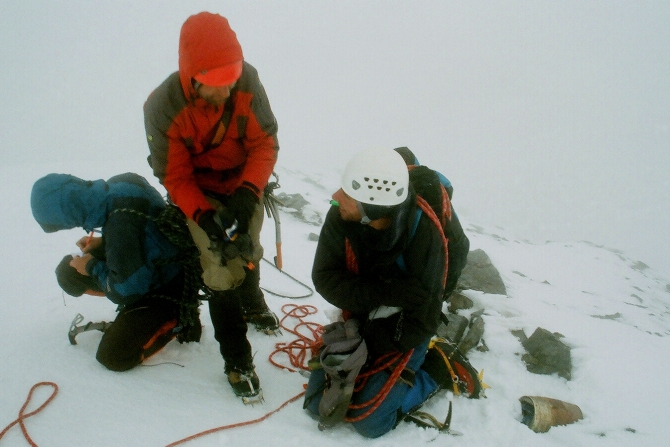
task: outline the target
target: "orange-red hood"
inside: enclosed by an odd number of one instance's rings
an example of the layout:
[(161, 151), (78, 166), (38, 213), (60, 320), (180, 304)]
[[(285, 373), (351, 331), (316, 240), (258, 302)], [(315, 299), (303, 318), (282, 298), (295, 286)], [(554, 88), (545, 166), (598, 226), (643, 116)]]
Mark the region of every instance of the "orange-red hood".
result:
[(182, 26), (179, 44), (179, 71), (181, 83), (185, 96), (190, 99), (195, 97), (195, 92), (192, 85), (191, 80), (200, 71), (209, 70), (243, 60), (243, 53), (235, 33), (230, 27), (227, 19), (220, 15), (207, 12), (202, 12), (188, 18)]

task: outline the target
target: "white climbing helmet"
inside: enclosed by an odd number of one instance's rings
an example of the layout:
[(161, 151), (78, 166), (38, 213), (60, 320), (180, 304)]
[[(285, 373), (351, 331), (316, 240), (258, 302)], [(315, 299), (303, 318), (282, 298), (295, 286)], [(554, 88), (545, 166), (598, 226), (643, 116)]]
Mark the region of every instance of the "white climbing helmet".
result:
[(407, 198), (409, 178), (407, 166), (400, 154), (393, 150), (381, 149), (373, 149), (360, 152), (351, 159), (346, 166), (342, 179), (342, 188), (345, 193), (360, 203), (384, 206), (391, 206), (401, 204)]

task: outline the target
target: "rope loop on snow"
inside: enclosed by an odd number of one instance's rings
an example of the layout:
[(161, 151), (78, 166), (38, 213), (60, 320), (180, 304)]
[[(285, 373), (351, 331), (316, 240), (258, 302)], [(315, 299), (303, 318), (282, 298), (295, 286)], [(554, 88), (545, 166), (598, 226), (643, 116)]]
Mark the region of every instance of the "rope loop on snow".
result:
[[(56, 395), (58, 391), (58, 385), (52, 382), (39, 382), (32, 386), (25, 402), (19, 412), (18, 418), (4, 428), (0, 434), (0, 440), (14, 425), (19, 424), (23, 433), (24, 437), (29, 444), (34, 447), (38, 447), (29, 435), (24, 420), (38, 413), (46, 407)], [(52, 393), (42, 405), (35, 410), (25, 414), (25, 412), (31, 400), (35, 390), (44, 386), (48, 386), (53, 388)]]
[[(279, 368), (294, 372), (301, 370), (309, 371), (308, 361), (312, 356), (316, 356), (322, 344), (321, 336), (323, 332), (323, 326), (313, 322), (306, 321), (305, 318), (310, 315), (316, 314), (318, 310), (315, 306), (307, 305), (285, 304), (280, 310), (285, 314), (280, 321), (280, 327), (299, 338), (287, 343), (283, 342), (279, 342), (275, 344), (275, 349), (269, 356), (270, 363)], [(281, 353), (287, 354), (290, 363), (295, 369), (285, 366), (275, 361), (275, 356)], [(292, 328), (288, 327), (285, 323), (289, 318), (298, 320), (298, 323)], [(300, 329), (308, 331), (308, 335), (301, 334)]]

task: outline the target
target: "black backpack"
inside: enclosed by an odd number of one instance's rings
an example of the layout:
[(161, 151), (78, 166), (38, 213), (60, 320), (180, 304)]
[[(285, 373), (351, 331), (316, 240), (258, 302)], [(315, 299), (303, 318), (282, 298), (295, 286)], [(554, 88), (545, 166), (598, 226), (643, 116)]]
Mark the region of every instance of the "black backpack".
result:
[[(453, 194), (453, 188), (450, 181), (442, 174), (425, 166), (419, 165), (413, 153), (405, 147), (395, 149), (403, 158), (408, 166), (409, 172), (409, 181), (418, 196), (424, 199), (435, 213), (440, 222), (442, 230), (448, 242), (448, 269), (444, 297), (446, 301), (456, 288), (458, 279), (466, 263), (470, 245), (469, 240), (465, 234), (451, 203), (451, 198)], [(420, 206), (417, 211), (413, 228), (410, 238), (414, 235), (422, 212)], [(404, 268), (401, 257), (399, 261), (400, 267)]]

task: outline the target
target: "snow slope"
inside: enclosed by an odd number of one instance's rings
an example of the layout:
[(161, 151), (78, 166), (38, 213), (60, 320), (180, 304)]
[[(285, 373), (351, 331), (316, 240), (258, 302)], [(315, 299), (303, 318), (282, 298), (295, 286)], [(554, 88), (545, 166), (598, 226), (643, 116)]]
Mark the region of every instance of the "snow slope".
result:
[[(485, 250), (503, 275), (509, 297), (469, 294), (485, 312), (487, 353), (473, 352), (472, 363), (485, 372), (489, 398), (479, 401), (455, 400), (453, 425), (464, 437), (438, 440), (451, 445), (513, 446), (657, 446), (670, 444), (663, 422), (670, 386), (668, 375), (670, 208), (670, 108), (670, 3), (663, 1), (629, 2), (537, 1), (464, 2), (312, 1), (117, 0), (113, 2), (24, 0), (4, 3), (0, 20), (0, 200), (0, 254), (0, 428), (15, 420), (33, 384), (48, 380), (60, 386), (56, 398), (25, 424), (39, 446), (164, 446), (203, 430), (261, 417), (301, 391), (305, 378), (274, 367), (266, 359), (279, 340), (250, 332), (266, 400), (264, 406), (243, 407), (224, 383), (222, 364), (204, 306), (202, 343), (194, 345), (171, 344), (145, 366), (123, 374), (109, 373), (93, 359), (100, 333), (81, 334), (75, 347), (68, 345), (66, 331), (77, 312), (92, 320), (114, 318), (114, 306), (104, 299), (63, 297), (52, 272), (64, 254), (75, 251), (81, 230), (45, 235), (33, 221), (28, 207), (31, 183), (48, 172), (66, 172), (85, 178), (105, 178), (133, 170), (150, 180), (141, 109), (148, 93), (177, 68), (178, 31), (187, 16), (206, 9), (226, 15), (238, 34), (247, 59), (258, 69), (280, 126), (279, 192), (299, 193), (310, 202), (301, 219), (282, 211), (284, 270), (309, 285), (315, 234), (340, 171), (353, 152), (372, 146), (410, 146), (424, 163), (441, 169), (455, 185), (454, 203), (475, 248)], [(261, 444), (291, 447), (299, 443), (389, 445), (426, 444), (437, 435), (406, 424), (379, 440), (364, 441), (345, 426), (322, 434), (296, 401), (258, 425), (219, 432), (187, 444), (195, 446)], [(509, 331), (522, 328), (529, 334), (538, 326), (561, 333), (572, 348), (573, 380), (529, 374), (520, 359), (522, 347)], [(541, 394), (577, 403), (586, 414), (583, 422), (537, 435), (518, 422), (521, 395)], [(268, 267), (263, 267), (263, 285), (273, 289), (292, 287)], [(299, 302), (316, 306), (315, 322), (327, 323), (328, 306), (316, 295)], [(28, 445), (15, 426), (0, 441), (0, 447)], [(263, 235), (269, 260), (274, 254), (274, 229), (269, 221)], [(49, 388), (39, 388), (27, 412), (48, 398)], [(278, 312), (291, 301), (267, 295), (270, 306)], [(444, 414), (444, 398), (428, 405), (435, 414)]]
[[(586, 242), (531, 244), (463, 219), (473, 249), (482, 248), (502, 274), (509, 296), (465, 292), (484, 311), (486, 352), (473, 351), (469, 357), (476, 368), (484, 370), (488, 397), (479, 401), (455, 397), (452, 428), (463, 433), (462, 437), (439, 436), (441, 444), (489, 446), (598, 446), (666, 446), (670, 438), (663, 424), (670, 382), (667, 372), (670, 343), (670, 281), (622, 253)], [(297, 337), (286, 332), (278, 339), (249, 330), (265, 398), (264, 405), (245, 406), (234, 397), (224, 379), (223, 366), (205, 305), (202, 309), (203, 337), (199, 344), (181, 345), (174, 341), (142, 366), (125, 373), (108, 372), (93, 358), (101, 334), (94, 332), (79, 334), (77, 347), (68, 344), (66, 333), (74, 314), (81, 313), (89, 320), (113, 320), (115, 306), (104, 299), (92, 297), (73, 298), (61, 295), (52, 272), (61, 256), (72, 250), (81, 231), (45, 235), (31, 219), (27, 200), (32, 182), (45, 173), (33, 168), (2, 168), (2, 177), (15, 189), (2, 191), (3, 202), (16, 213), (1, 215), (0, 238), (17, 243), (15, 251), (7, 252), (2, 279), (0, 369), (0, 427), (15, 420), (32, 386), (39, 382), (54, 382), (59, 393), (41, 412), (25, 421), (29, 434), (39, 446), (165, 446), (201, 432), (262, 417), (302, 391), (305, 377), (274, 366), (267, 360), (277, 342), (289, 342)], [(381, 439), (365, 441), (345, 424), (327, 432), (319, 432), (314, 421), (303, 413), (299, 399), (258, 424), (218, 431), (182, 444), (192, 446), (233, 445), (290, 446), (317, 443), (324, 446), (349, 445), (424, 445), (438, 437), (437, 432), (405, 423)], [(299, 194), (309, 202), (298, 219), (288, 208), (281, 211), (284, 270), (309, 286), (311, 263), (316, 244), (309, 235), (319, 233), (319, 218), (324, 216), (337, 181), (333, 175), (278, 168), (282, 193)], [(538, 326), (563, 334), (572, 351), (573, 380), (529, 374), (520, 358), (523, 348), (510, 331), (523, 328), (528, 335)], [(586, 417), (581, 422), (538, 435), (520, 423), (520, 396), (543, 395), (578, 404)], [(311, 304), (319, 311), (306, 319), (325, 325), (331, 307), (317, 294), (297, 301), (266, 294), (269, 306), (280, 314), (286, 304)], [(302, 294), (305, 290), (266, 264), (262, 268), (262, 287), (284, 294)], [(274, 256), (274, 228), (270, 219), (262, 232), (268, 260)], [(26, 445), (17, 425), (0, 440), (0, 446)], [(446, 416), (446, 395), (440, 394), (424, 407), (438, 416)], [(52, 388), (38, 387), (26, 412), (36, 409), (49, 397)], [(290, 366), (280, 354), (274, 359)], [(117, 172), (100, 173), (105, 178)]]

